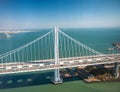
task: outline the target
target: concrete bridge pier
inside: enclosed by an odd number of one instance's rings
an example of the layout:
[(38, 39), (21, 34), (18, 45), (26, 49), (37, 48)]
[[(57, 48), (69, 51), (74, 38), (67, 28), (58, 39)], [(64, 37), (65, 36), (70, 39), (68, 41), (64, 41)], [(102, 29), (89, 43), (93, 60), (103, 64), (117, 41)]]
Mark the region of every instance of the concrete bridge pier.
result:
[(119, 76), (119, 63), (117, 62), (115, 62), (114, 71), (113, 70), (115, 78), (118, 78)]
[(55, 69), (54, 73), (54, 77), (50, 80), (55, 84), (58, 84), (63, 83), (63, 80), (60, 76), (60, 74), (59, 69)]

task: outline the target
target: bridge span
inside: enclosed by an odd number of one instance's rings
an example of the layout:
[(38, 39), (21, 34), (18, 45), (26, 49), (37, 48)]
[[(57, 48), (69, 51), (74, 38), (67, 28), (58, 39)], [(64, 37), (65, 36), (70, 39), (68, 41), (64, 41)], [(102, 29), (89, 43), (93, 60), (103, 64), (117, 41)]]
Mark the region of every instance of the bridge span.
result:
[(103, 55), (89, 56), (79, 57), (63, 58), (60, 59), (60, 64), (55, 65), (54, 61), (55, 63), (54, 59), (48, 60), (33, 61), (29, 62), (25, 62), (21, 63), (23, 62), (9, 63), (5, 64), (4, 62), (4, 64), (0, 64), (0, 74), (8, 74), (15, 73), (30, 72), (37, 71), (48, 70), (52, 70), (58, 68), (64, 68), (79, 67), (83, 68), (83, 67), (95, 65), (107, 64), (111, 64), (116, 62), (120, 62), (120, 54), (109, 54), (107, 55)]
[(102, 53), (97, 51), (78, 41), (69, 36), (65, 33), (58, 29), (56, 26), (54, 31), (51, 31), (44, 35), (38, 38), (27, 44), (15, 49), (0, 55), (0, 75), (7, 74), (20, 73), (27, 72), (31, 72), (47, 70), (55, 70), (54, 72), (54, 76), (52, 80), (52, 82), (56, 84), (58, 83), (62, 83), (62, 80), (60, 76), (59, 69), (66, 68), (76, 67), (80, 67), (82, 68), (88, 66), (98, 65), (105, 64), (114, 64), (115, 62), (115, 74), (118, 78), (119, 74), (119, 71), (118, 73), (120, 60), (120, 55), (119, 53), (111, 54), (102, 54)]

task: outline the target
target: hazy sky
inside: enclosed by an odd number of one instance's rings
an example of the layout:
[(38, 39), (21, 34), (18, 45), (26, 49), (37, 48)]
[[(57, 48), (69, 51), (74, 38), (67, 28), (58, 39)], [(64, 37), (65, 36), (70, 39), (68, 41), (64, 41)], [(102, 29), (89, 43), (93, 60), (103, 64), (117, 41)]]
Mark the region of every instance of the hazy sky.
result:
[(104, 27), (120, 27), (120, 0), (0, 0), (0, 28), (6, 28), (4, 29), (11, 28), (38, 28), (53, 27), (56, 25), (62, 27)]

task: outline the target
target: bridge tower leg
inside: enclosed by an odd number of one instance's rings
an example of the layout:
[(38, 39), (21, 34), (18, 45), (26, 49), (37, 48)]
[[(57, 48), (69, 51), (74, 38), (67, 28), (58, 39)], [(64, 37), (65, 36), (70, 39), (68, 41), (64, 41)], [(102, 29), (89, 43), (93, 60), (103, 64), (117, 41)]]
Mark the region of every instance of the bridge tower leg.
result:
[(115, 62), (114, 70), (114, 74), (117, 79), (119, 76), (119, 63), (117, 62)]
[[(54, 50), (55, 64), (55, 65), (59, 64), (59, 38), (58, 31), (58, 27), (55, 27), (55, 37)], [(56, 68), (54, 72), (54, 76), (51, 80), (54, 84), (58, 84), (63, 82), (62, 78), (60, 76), (59, 68)]]

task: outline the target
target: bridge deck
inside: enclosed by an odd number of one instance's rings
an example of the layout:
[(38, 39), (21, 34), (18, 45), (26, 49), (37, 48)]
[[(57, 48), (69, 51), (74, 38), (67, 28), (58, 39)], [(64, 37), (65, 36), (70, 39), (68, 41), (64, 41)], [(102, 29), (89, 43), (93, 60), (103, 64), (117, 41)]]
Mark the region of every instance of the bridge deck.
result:
[(0, 74), (6, 74), (15, 73), (26, 72), (39, 71), (46, 70), (50, 70), (58, 68), (63, 68), (78, 67), (78, 66), (82, 68), (83, 67), (89, 66), (92, 65), (107, 64), (115, 63), (116, 62), (120, 62), (120, 54), (113, 54), (111, 55), (104, 55), (88, 56), (80, 57), (64, 58), (60, 59), (60, 64), (55, 65), (54, 63), (54, 59), (47, 60), (37, 61), (33, 62), (35, 61), (29, 62), (24, 62), (8, 63), (1, 63), (0, 66)]

